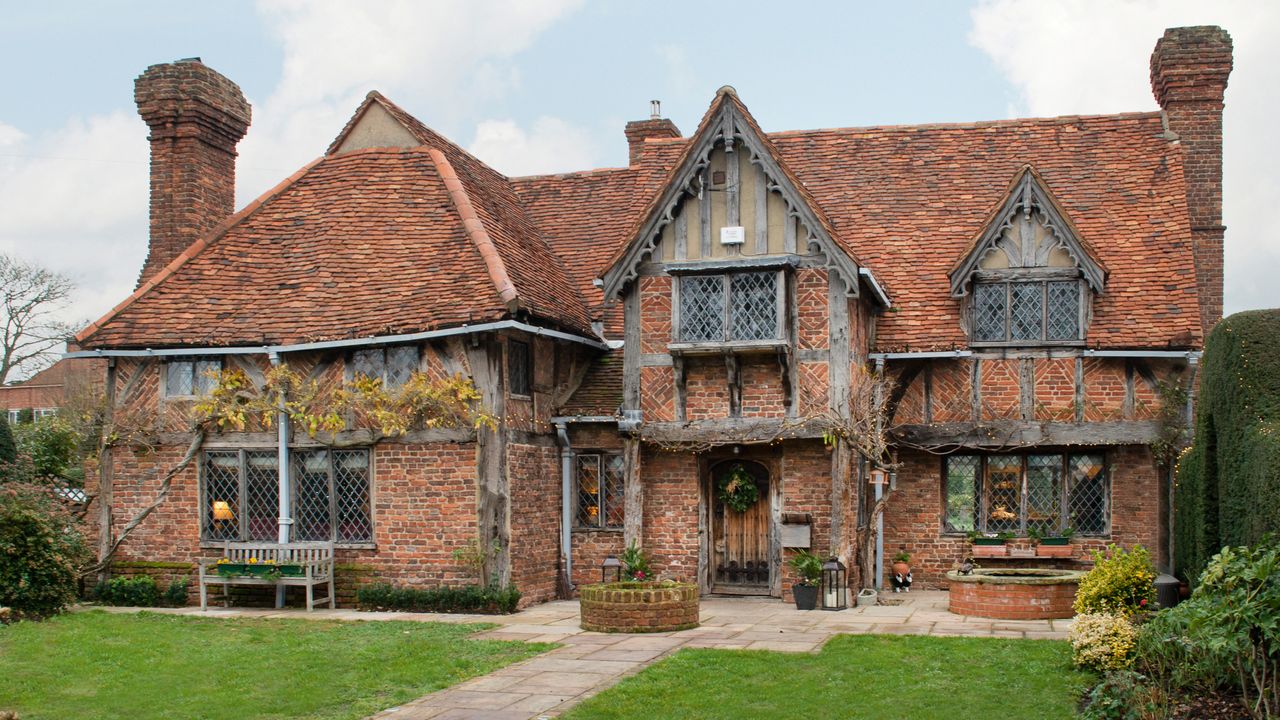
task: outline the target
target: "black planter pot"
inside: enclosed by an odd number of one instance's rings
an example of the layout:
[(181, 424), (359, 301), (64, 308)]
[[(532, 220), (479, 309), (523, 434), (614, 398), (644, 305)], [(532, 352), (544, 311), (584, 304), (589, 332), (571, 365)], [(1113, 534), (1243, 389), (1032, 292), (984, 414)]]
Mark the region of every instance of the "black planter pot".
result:
[(792, 589), (796, 604), (797, 610), (814, 610), (816, 606), (818, 590), (817, 586), (798, 585), (794, 585)]

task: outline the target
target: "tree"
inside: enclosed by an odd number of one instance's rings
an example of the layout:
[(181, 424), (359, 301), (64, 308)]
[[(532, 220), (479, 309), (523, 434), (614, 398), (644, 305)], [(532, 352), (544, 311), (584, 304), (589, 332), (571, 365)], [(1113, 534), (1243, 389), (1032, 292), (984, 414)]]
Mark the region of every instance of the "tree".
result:
[(73, 330), (69, 324), (57, 319), (56, 314), (68, 306), (75, 283), (66, 276), (39, 266), (16, 259), (0, 253), (0, 384), (7, 382), (11, 375), (41, 369), (52, 361), (55, 356), (52, 351), (69, 337)]
[(6, 417), (0, 417), (0, 464), (5, 464), (12, 463), (16, 460), (17, 450), (14, 438)]

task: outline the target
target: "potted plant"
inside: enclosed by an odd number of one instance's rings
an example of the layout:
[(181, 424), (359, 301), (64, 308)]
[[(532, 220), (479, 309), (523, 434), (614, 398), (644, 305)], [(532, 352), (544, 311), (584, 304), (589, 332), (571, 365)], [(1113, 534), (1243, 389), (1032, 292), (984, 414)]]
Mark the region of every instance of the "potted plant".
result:
[(799, 550), (789, 559), (788, 563), (798, 576), (798, 580), (792, 587), (797, 609), (802, 610), (812, 610), (816, 608), (817, 595), (822, 573), (822, 559), (807, 550)]
[(907, 551), (903, 550), (895, 555), (892, 567), (893, 573), (891, 580), (891, 584), (894, 592), (909, 592), (913, 579), (910, 563), (911, 556)]
[(1006, 542), (1014, 536), (1010, 532), (993, 533), (983, 533), (975, 530), (968, 533), (968, 537), (973, 546), (973, 557), (1001, 557), (1007, 555)]
[(1041, 557), (1073, 557), (1075, 548), (1071, 545), (1071, 538), (1074, 533), (1073, 528), (1068, 527), (1057, 535), (1043, 536), (1033, 529), (1028, 532), (1037, 548), (1037, 555)]

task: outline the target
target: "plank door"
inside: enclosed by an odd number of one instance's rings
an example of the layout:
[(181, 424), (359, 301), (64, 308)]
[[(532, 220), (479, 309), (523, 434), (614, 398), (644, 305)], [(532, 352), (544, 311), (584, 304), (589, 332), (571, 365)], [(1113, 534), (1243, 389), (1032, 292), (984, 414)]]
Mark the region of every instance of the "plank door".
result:
[[(712, 591), (717, 593), (769, 595), (772, 575), (770, 544), (771, 506), (769, 473), (763, 465), (750, 461), (734, 459), (718, 463), (711, 467), (708, 498), (712, 504), (711, 521), (713, 542), (711, 556)], [(740, 465), (755, 479), (758, 498), (754, 505), (741, 512), (727, 506), (719, 499), (721, 479)]]

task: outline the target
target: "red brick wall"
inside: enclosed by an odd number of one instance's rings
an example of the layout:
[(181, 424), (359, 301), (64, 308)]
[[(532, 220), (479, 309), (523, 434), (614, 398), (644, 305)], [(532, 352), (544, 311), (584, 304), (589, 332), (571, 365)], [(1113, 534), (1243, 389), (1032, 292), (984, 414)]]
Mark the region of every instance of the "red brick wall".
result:
[[(810, 552), (824, 557), (830, 552), (831, 510), (831, 458), (821, 441), (798, 441), (784, 444), (781, 448), (782, 488), (782, 512), (810, 513), (812, 517)], [(782, 577), (783, 598), (790, 602), (793, 598), (791, 589), (797, 577), (786, 562), (795, 552), (791, 550), (784, 550)]]
[(652, 422), (671, 421), (675, 419), (674, 393), (674, 370), (669, 367), (641, 367), (640, 371), (641, 375), (641, 408), (645, 421)]
[(601, 581), (601, 565), (607, 556), (620, 554), (624, 548), (622, 530), (575, 530), (572, 535), (573, 561), (573, 582), (576, 587)]
[(822, 349), (828, 346), (829, 319), (828, 286), (827, 271), (823, 269), (801, 268), (796, 271), (796, 297), (798, 320), (797, 337), (800, 349)]
[(561, 489), (559, 451), (556, 447), (513, 444), (507, 444), (507, 474), (511, 497), (511, 581), (522, 593), (521, 606), (552, 599), (556, 596), (560, 550)]
[(691, 420), (699, 420), (729, 417), (729, 397), (726, 365), (720, 357), (712, 358), (690, 358), (685, 365), (686, 391), (686, 419)]
[(672, 338), (672, 277), (643, 277), (639, 281), (640, 303), (641, 353), (665, 353)]
[(741, 389), (741, 416), (746, 417), (784, 417), (786, 413), (782, 383), (782, 369), (776, 360), (770, 357), (760, 358), (744, 356), (739, 368)]
[(1085, 387), (1084, 404), (1084, 419), (1088, 422), (1109, 421), (1122, 419), (1126, 392), (1124, 362), (1102, 358), (1083, 358), (1083, 379)]
[(990, 359), (983, 359), (981, 363), (980, 376), (981, 400), (981, 419), (985, 420), (1021, 418), (1020, 403), (1021, 395), (1019, 378), (1020, 360)]
[[(900, 452), (896, 486), (885, 515), (885, 556), (887, 565), (899, 550), (910, 552), (916, 587), (945, 587), (945, 572), (956, 568), (972, 550), (965, 536), (943, 534), (942, 458), (933, 454), (905, 450)], [(1112, 518), (1111, 535), (1101, 538), (1075, 538), (1077, 559), (1087, 559), (1089, 550), (1104, 548), (1109, 541), (1128, 547), (1138, 543), (1158, 554), (1158, 499), (1162, 484), (1149, 452), (1144, 446), (1121, 446), (1104, 449), (1112, 486)], [(981, 560), (991, 567), (1014, 561)], [(1024, 539), (1011, 544), (1015, 547), (1030, 547)], [(1031, 563), (1044, 565), (1043, 560)]]
[(1075, 358), (1049, 358), (1034, 360), (1035, 386), (1034, 418), (1038, 420), (1061, 422), (1075, 422)]
[(688, 453), (672, 453), (645, 447), (642, 453), (642, 475), (645, 488), (643, 525), (645, 547), (654, 557), (654, 572), (664, 573), (678, 580), (697, 581), (699, 546), (699, 465), (696, 456)]
[[(932, 418), (934, 422), (967, 422), (973, 420), (972, 383), (972, 361), (963, 360), (934, 361), (932, 368)], [(923, 382), (918, 378), (916, 382)]]

